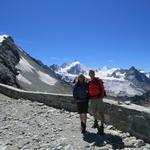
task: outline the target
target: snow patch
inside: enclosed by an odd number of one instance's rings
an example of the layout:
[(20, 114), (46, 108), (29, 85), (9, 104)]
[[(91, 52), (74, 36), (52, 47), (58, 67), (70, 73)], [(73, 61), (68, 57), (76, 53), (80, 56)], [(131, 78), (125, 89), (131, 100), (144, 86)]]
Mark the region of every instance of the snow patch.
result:
[(32, 66), (30, 64), (24, 57), (21, 57), (19, 63), (16, 67), (22, 71), (25, 72), (32, 72), (33, 74), (33, 70), (36, 71), (36, 69)]
[(119, 77), (121, 77), (119, 78), (123, 80), (125, 77), (126, 73), (117, 72), (116, 75)]
[(149, 79), (150, 77), (150, 73), (145, 73), (145, 74)]
[(20, 74), (17, 76), (17, 78), (18, 80), (28, 84), (31, 85), (32, 83), (27, 79)]
[(5, 38), (9, 37), (7, 36), (9, 35), (0, 35), (0, 45), (5, 39)]
[(100, 79), (109, 80), (115, 80), (124, 81), (124, 74), (122, 74), (118, 72), (118, 74), (120, 78), (116, 78), (111, 76), (115, 71), (119, 69), (120, 68), (112, 68), (110, 69), (106, 67), (102, 67), (104, 68), (95, 71), (96, 76), (102, 78)]
[(45, 83), (49, 85), (55, 85), (57, 81), (55, 78), (53, 78), (47, 74), (43, 72), (39, 71), (37, 72), (39, 76), (39, 78), (40, 80)]
[(145, 71), (143, 70), (139, 70), (140, 73), (144, 73), (145, 75)]

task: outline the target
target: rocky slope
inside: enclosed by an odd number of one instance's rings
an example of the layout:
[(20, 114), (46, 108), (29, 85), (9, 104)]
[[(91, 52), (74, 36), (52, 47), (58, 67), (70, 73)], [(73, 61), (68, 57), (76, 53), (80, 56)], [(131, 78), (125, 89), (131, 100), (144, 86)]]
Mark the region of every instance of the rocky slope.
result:
[(32, 102), (28, 100), (19, 99), (19, 100), (9, 98), (4, 95), (0, 94), (0, 149), (5, 150), (31, 150), (35, 149), (42, 150), (90, 150), (120, 149), (143, 149), (147, 150), (150, 149), (150, 144), (144, 143), (144, 141), (140, 139), (136, 139), (136, 138), (129, 135), (129, 133), (124, 133), (116, 129), (110, 125), (105, 127), (105, 136), (100, 136), (96, 134), (96, 130), (91, 128), (93, 122), (93, 118), (88, 114), (88, 129), (87, 127), (88, 132), (83, 136), (80, 132), (79, 124), (79, 117), (77, 113), (74, 113), (49, 107), (41, 103), (36, 102)]
[(15, 43), (11, 37), (4, 35), (0, 37), (0, 83), (1, 83), (13, 86), (24, 89), (25, 90), (40, 91), (44, 92), (63, 93), (71, 93), (71, 89), (70, 85), (69, 85), (63, 81), (59, 80), (51, 70), (47, 66), (43, 64), (39, 61), (33, 58), (15, 44)]

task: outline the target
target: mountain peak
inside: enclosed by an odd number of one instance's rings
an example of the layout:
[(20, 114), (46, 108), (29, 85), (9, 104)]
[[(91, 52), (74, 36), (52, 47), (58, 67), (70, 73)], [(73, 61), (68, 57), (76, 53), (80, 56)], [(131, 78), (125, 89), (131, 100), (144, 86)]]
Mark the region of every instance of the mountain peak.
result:
[(137, 71), (137, 70), (133, 65), (129, 70), (133, 71)]
[(74, 65), (81, 64), (80, 61), (76, 60), (75, 60), (70, 64)]
[(147, 84), (148, 83), (149, 85), (150, 81), (149, 78), (145, 75), (147, 74), (142, 73), (139, 71), (133, 66), (128, 70), (128, 71), (126, 75), (126, 79), (133, 82), (134, 84), (140, 86), (144, 86), (142, 85), (146, 83)]
[(72, 62), (76, 62), (80, 63), (80, 61), (76, 59)]
[(7, 35), (0, 35), (0, 43), (2, 43), (5, 39), (6, 38), (10, 37)]
[(12, 37), (8, 35), (0, 35), (0, 43), (1, 43), (6, 40), (10, 41), (14, 43), (14, 41)]
[(54, 64), (50, 66), (50, 69), (54, 71), (58, 72), (60, 69), (59, 65), (55, 64)]
[(73, 66), (75, 66), (81, 64), (80, 61), (76, 60), (75, 60), (70, 63), (65, 63), (61, 65), (62, 68), (66, 68), (69, 67), (69, 68)]

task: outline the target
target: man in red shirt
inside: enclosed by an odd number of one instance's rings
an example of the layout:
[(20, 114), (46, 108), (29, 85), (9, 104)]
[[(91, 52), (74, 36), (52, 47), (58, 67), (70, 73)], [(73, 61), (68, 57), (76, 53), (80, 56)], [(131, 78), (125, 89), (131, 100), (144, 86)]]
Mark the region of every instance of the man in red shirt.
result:
[[(93, 128), (97, 128), (98, 130), (98, 134), (102, 135), (103, 133), (104, 135), (104, 124), (105, 120), (104, 115), (104, 107), (103, 98), (105, 95), (105, 90), (103, 85), (103, 81), (100, 79), (96, 77), (95, 76), (95, 72), (92, 70), (90, 70), (89, 73), (89, 75), (91, 79), (88, 83), (88, 90), (90, 99), (89, 100), (89, 108), (93, 115), (94, 119), (94, 121)], [(99, 126), (98, 122), (98, 118), (100, 117), (101, 122), (101, 126)]]

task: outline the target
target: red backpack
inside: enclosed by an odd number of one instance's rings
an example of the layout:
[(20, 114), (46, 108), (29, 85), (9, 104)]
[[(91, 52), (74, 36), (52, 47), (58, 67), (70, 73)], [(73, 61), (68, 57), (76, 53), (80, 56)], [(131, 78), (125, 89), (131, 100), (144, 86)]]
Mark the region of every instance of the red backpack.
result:
[(89, 93), (90, 97), (99, 97), (104, 98), (102, 97), (106, 96), (105, 90), (103, 85), (103, 81), (101, 79), (97, 78), (96, 78), (93, 80), (89, 81), (88, 86), (89, 84)]

